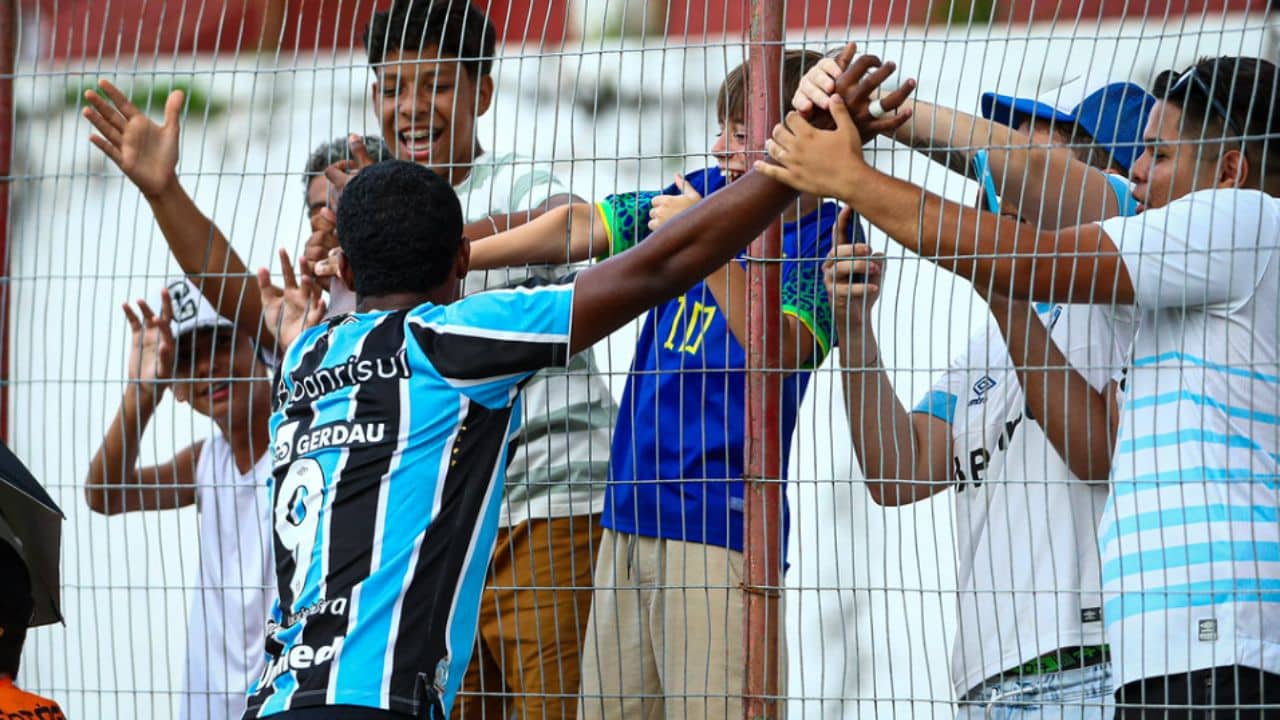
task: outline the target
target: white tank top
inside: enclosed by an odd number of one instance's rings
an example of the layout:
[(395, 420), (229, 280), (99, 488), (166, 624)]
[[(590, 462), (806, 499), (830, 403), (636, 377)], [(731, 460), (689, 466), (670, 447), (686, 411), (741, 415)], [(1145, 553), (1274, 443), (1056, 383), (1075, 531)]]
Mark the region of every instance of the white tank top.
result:
[(231, 445), (217, 428), (200, 449), (196, 470), (196, 498), (198, 510), (200, 559), (198, 577), (188, 621), (186, 677), (179, 716), (183, 720), (238, 720), (244, 713), (248, 683), (261, 671), (264, 655), (265, 621), (274, 598), (274, 586), (267, 486), (272, 466), (270, 452), (264, 452), (248, 474), (239, 473)]

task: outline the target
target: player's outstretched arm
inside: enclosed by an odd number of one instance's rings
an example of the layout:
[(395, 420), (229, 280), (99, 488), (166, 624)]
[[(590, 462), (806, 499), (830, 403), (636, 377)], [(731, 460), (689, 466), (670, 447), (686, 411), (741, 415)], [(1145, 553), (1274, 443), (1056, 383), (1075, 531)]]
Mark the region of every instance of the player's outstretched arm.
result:
[(777, 165), (757, 163), (757, 170), (795, 189), (842, 199), (898, 243), (982, 287), (988, 287), (1018, 299), (1067, 303), (1133, 303), (1133, 286), (1114, 243), (1096, 224), (1051, 231), (951, 202), (910, 183), (881, 173), (865, 163), (861, 149), (863, 135), (835, 94), (829, 106), (837, 128), (827, 132), (794, 113), (775, 128), (767, 147)]
[(197, 443), (182, 450), (168, 463), (143, 468), (137, 467), (140, 441), (171, 381), (175, 358), (175, 344), (171, 332), (172, 308), (168, 292), (162, 293), (162, 310), (157, 316), (144, 301), (138, 301), (138, 315), (127, 303), (123, 309), (132, 331), (131, 353), (128, 363), (129, 382), (119, 409), (90, 465), (84, 491), (87, 504), (94, 512), (109, 515), (138, 510), (159, 510), (186, 506), (195, 502), (195, 465), (202, 444)]
[[(751, 172), (675, 217), (642, 243), (585, 270), (578, 276), (574, 296), (571, 350), (576, 353), (598, 341), (653, 306), (674, 297), (729, 261), (783, 211), (797, 196), (788, 186), (758, 172)], [(872, 118), (866, 108), (872, 94), (893, 72), (896, 66), (869, 55), (856, 58), (836, 88), (844, 96), (866, 137), (890, 130), (906, 117)], [(831, 122), (824, 112), (815, 116), (812, 122), (818, 126)]]
[(100, 134), (90, 136), (91, 142), (113, 161), (144, 195), (177, 262), (222, 316), (230, 319), (256, 339), (259, 334), (262, 311), (257, 292), (253, 292), (253, 276), (214, 223), (202, 213), (182, 187), (177, 176), (181, 110), (184, 102), (184, 93), (176, 90), (168, 95), (164, 109), (165, 125), (158, 125), (139, 109), (113, 84), (103, 78), (98, 84), (102, 94), (89, 89), (84, 95), (89, 104), (82, 113)]
[(894, 506), (912, 503), (951, 487), (951, 430), (947, 423), (929, 414), (908, 412), (897, 397), (881, 359), (871, 320), (871, 308), (879, 297), (884, 276), (884, 255), (874, 254), (866, 244), (837, 243), (824, 265), (824, 284), (831, 299), (840, 342), (841, 378), (846, 404), (851, 440), (867, 480), (869, 492), (876, 504)]
[(1116, 389), (1113, 383), (1103, 391), (1096, 390), (1082, 374), (1076, 370), (1051, 337), (1049, 329), (1038, 318), (1031, 303), (1012, 300), (997, 293), (988, 298), (989, 307), (1003, 334), (1025, 396), (1028, 409), (1075, 477), (1088, 481), (1108, 480), (1114, 446), (1117, 414)]

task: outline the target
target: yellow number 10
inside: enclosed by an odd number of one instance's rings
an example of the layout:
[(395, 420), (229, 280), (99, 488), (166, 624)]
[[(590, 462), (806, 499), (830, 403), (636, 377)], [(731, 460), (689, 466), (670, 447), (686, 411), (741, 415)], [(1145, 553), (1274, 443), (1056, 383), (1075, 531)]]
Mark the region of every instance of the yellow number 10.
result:
[[(679, 307), (676, 316), (673, 321), (669, 335), (664, 344), (665, 349), (680, 351), (692, 354), (696, 354), (701, 345), (706, 333), (716, 316), (717, 310), (716, 305), (705, 305), (700, 302), (695, 302), (692, 309), (687, 318), (685, 314), (687, 303), (685, 295), (678, 298)], [(685, 321), (685, 327), (680, 345), (677, 349), (674, 344), (682, 322)]]

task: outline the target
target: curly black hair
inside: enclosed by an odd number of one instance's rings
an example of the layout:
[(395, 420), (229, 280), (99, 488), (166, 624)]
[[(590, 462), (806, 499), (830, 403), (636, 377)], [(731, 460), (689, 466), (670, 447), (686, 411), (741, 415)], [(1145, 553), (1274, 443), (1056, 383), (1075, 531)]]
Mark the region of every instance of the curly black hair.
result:
[(432, 290), (448, 280), (462, 242), (463, 218), (459, 200), (447, 180), (414, 162), (387, 160), (364, 169), (347, 184), (338, 207), (338, 240), (354, 274), (354, 289), (359, 298), (406, 292), (422, 293)]

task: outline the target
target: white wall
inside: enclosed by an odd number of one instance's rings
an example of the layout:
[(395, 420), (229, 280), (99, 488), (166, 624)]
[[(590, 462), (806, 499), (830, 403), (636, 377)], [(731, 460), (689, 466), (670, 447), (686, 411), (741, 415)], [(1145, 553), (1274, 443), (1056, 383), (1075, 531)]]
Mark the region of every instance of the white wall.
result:
[[(66, 511), (63, 567), (66, 626), (34, 630), (23, 679), (28, 686), (58, 697), (72, 718), (169, 717), (180, 685), (189, 587), (195, 578), (196, 513), (185, 511), (103, 519), (87, 513), (78, 486), (121, 394), (126, 335), (119, 302), (150, 294), (173, 267), (143, 201), (87, 142), (88, 124), (61, 104), (66, 86), (100, 74), (118, 80), (169, 72), (192, 75), (232, 108), (224, 117), (187, 119), (180, 167), (184, 184), (255, 266), (269, 261), (276, 246), (296, 247), (304, 232), (300, 169), (311, 146), (349, 131), (376, 131), (367, 99), (368, 76), (360, 56), (328, 55), (278, 58), (172, 58), (94, 62), (72, 68), (22, 66), (16, 92), (24, 114), (15, 137), (18, 157), (12, 237), (12, 443)], [(829, 362), (817, 375), (802, 412), (791, 464), (794, 523), (787, 603), (793, 717), (854, 717), (858, 712), (919, 717), (950, 714), (948, 670), (954, 577), (949, 495), (897, 511), (871, 506), (850, 456), (842, 403)], [(582, 197), (666, 183), (675, 169), (700, 167), (716, 127), (710, 98), (727, 68), (742, 57), (737, 41), (705, 49), (655, 43), (620, 54), (616, 45), (582, 47), (583, 54), (515, 57), (509, 51), (498, 69), (498, 102), (480, 125), (484, 145), (554, 159)], [(1144, 83), (1153, 72), (1207, 53), (1262, 53), (1261, 18), (1207, 16), (1124, 24), (884, 33), (858, 32), (860, 43), (920, 79), (920, 98), (973, 111), (983, 89), (1029, 92), (1052, 86), (1089, 64)], [(966, 287), (889, 247), (891, 261), (878, 321), (882, 346), (900, 396), (910, 404), (965, 340), (985, 312)], [(967, 203), (974, 187), (908, 154), (877, 145), (875, 163)], [(145, 442), (146, 460), (161, 459), (210, 428), (181, 408), (164, 407)], [(625, 329), (599, 354), (620, 393), (634, 333)], [(847, 33), (798, 37), (826, 50)]]

